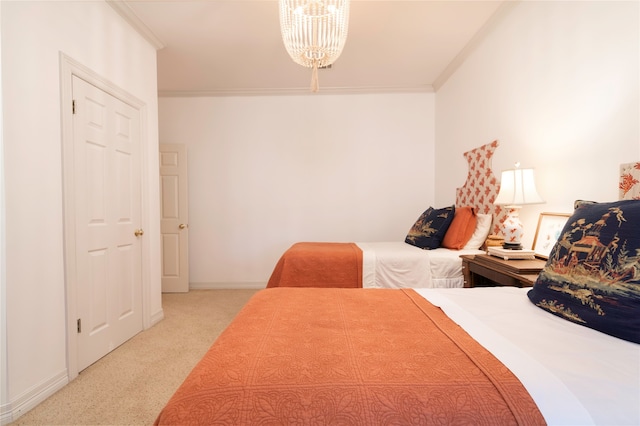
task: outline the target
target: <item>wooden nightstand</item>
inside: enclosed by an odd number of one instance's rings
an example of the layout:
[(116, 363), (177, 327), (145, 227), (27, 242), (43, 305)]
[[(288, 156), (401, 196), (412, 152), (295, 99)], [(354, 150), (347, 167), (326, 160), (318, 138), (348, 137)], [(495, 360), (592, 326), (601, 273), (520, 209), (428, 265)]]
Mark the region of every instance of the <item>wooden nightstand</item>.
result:
[(490, 255), (462, 255), (462, 267), (464, 278), (464, 287), (497, 286), (532, 287), (538, 275), (545, 265), (546, 261), (541, 259), (517, 260), (506, 260)]

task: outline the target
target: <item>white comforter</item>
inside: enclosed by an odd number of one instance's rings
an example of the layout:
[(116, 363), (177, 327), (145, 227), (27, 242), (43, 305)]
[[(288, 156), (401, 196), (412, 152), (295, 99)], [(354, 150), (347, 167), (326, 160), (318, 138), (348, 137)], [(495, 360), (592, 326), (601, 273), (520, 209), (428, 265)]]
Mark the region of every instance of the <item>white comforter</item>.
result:
[(505, 364), (520, 380), (527, 389), (550, 425), (640, 425), (640, 345), (622, 340), (570, 322), (555, 316), (534, 306), (526, 296), (527, 289), (508, 287), (453, 289), (417, 289), (418, 293), (437, 306)]
[(373, 242), (367, 243), (357, 242), (358, 247), (363, 251), (363, 288), (448, 288), (463, 287), (462, 262), (459, 255), (468, 254), (485, 254), (480, 250), (454, 250), (442, 248), (431, 250), (424, 250), (403, 242)]

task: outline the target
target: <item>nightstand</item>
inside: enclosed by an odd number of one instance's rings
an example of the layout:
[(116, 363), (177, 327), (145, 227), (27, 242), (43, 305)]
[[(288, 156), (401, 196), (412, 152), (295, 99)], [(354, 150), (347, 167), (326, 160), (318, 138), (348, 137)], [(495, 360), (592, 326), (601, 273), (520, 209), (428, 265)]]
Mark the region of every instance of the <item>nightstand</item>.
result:
[(499, 286), (532, 287), (535, 282), (540, 271), (544, 268), (546, 261), (541, 259), (505, 260), (501, 258), (489, 255), (461, 255), (462, 261), (462, 269), (464, 277), (464, 287)]

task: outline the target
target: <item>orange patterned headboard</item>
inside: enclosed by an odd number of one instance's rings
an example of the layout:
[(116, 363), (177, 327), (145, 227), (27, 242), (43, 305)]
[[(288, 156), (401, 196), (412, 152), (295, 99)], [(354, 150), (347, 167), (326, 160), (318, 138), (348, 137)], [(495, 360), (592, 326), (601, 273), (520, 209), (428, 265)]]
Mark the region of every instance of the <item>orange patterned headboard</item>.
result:
[(620, 200), (635, 199), (640, 199), (640, 162), (631, 163), (621, 164), (620, 168), (619, 197)]
[(491, 166), (491, 161), (494, 151), (499, 145), (497, 140), (482, 146), (466, 152), (463, 154), (469, 165), (468, 175), (465, 184), (460, 188), (456, 188), (456, 206), (470, 206), (475, 208), (478, 213), (493, 215), (492, 234), (501, 235), (502, 233), (500, 224), (505, 220), (507, 213), (506, 209), (493, 204), (499, 190), (500, 185), (493, 172)]

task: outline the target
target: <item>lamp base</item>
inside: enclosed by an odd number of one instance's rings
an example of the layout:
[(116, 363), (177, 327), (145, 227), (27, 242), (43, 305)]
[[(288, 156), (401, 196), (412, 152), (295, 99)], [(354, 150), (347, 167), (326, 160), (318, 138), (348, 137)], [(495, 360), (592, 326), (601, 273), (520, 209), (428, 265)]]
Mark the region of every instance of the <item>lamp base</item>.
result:
[(522, 250), (523, 248), (523, 246), (519, 243), (509, 243), (505, 242), (502, 246), (504, 249), (511, 250)]
[(523, 226), (519, 218), (519, 212), (520, 206), (505, 206), (508, 210), (508, 214), (502, 225), (505, 238), (503, 245), (503, 249), (516, 250), (522, 250), (521, 239), (523, 235)]

